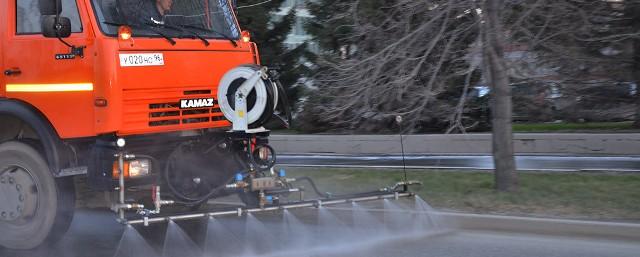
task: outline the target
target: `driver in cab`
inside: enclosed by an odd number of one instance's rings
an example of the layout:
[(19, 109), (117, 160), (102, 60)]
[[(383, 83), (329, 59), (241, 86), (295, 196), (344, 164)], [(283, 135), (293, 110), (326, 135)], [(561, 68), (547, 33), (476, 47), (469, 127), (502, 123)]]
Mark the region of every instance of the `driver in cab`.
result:
[(142, 24), (155, 24), (160, 25), (164, 24), (164, 16), (170, 12), (173, 4), (173, 0), (143, 0), (143, 5), (140, 11), (137, 21)]

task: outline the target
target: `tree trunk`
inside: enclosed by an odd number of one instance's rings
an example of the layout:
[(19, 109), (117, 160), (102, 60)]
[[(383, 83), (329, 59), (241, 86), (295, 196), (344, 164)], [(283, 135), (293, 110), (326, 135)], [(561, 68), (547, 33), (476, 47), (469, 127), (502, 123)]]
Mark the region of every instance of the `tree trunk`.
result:
[[(634, 81), (636, 85), (636, 112), (635, 121), (632, 127), (640, 128), (640, 38), (637, 37), (633, 39), (633, 69), (632, 73)], [(640, 31), (640, 3), (628, 3), (631, 5), (627, 10), (627, 15), (629, 15), (632, 21), (632, 31)]]
[[(634, 39), (634, 44), (633, 75), (634, 82), (636, 85), (636, 110), (635, 121), (633, 124), (633, 128), (640, 128), (640, 39)], [(637, 31), (640, 31), (640, 26), (637, 26)]]
[(503, 0), (485, 0), (484, 5), (483, 52), (485, 68), (485, 76), (492, 89), (491, 94), (492, 126), (493, 132), (492, 143), (492, 147), (495, 169), (495, 186), (498, 191), (516, 191), (518, 188), (518, 183), (514, 157), (512, 125), (512, 113), (511, 90), (509, 85), (508, 70), (504, 55), (504, 48), (505, 40), (500, 11), (503, 6)]

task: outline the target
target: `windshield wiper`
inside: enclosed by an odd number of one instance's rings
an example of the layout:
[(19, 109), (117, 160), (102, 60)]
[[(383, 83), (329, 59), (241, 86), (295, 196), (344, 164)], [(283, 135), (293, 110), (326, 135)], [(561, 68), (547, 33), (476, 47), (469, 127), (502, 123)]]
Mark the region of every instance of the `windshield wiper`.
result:
[(166, 39), (171, 45), (175, 45), (176, 43), (176, 41), (171, 37), (163, 33), (155, 28), (149, 24), (143, 24), (148, 26), (143, 27), (139, 24), (132, 25), (124, 23), (118, 23), (106, 21), (101, 21), (105, 24), (113, 26), (123, 26), (140, 27), (148, 29), (156, 33)]
[(219, 35), (223, 37), (229, 41), (234, 47), (236, 47), (238, 46), (236, 42), (231, 38), (227, 35), (225, 34), (214, 30), (201, 27), (192, 25), (185, 25), (187, 24), (178, 26), (185, 28), (190, 28), (199, 30), (207, 32), (211, 32)]
[(166, 24), (151, 24), (147, 24), (151, 26), (164, 27), (176, 30), (176, 31), (187, 32), (194, 36), (203, 42), (205, 46), (209, 46), (210, 44), (207, 40), (198, 34), (192, 31), (188, 30), (187, 31), (184, 27), (180, 27)]

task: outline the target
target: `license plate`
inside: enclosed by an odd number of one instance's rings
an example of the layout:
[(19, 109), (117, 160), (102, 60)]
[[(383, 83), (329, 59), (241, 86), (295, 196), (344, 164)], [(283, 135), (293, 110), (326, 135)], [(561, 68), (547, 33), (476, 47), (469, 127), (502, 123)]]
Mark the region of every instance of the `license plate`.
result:
[(180, 102), (180, 109), (203, 108), (214, 107), (215, 102), (214, 98), (198, 98), (196, 99), (181, 99)]
[(120, 64), (121, 67), (144, 66), (160, 66), (164, 65), (164, 58), (162, 53), (138, 53), (136, 54), (119, 54)]

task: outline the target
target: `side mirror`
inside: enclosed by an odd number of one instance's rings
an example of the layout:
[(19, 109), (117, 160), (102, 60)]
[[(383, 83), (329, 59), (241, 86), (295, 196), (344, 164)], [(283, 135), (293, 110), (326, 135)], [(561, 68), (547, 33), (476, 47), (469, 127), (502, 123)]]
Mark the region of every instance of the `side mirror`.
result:
[(59, 38), (57, 37), (64, 38), (71, 36), (71, 23), (69, 18), (65, 17), (56, 17), (56, 15), (42, 15), (42, 33), (45, 37), (52, 38)]
[[(58, 15), (61, 13), (62, 7), (61, 0), (39, 0), (39, 6), (40, 14), (43, 15)], [(56, 6), (58, 6), (59, 10), (56, 9)]]

